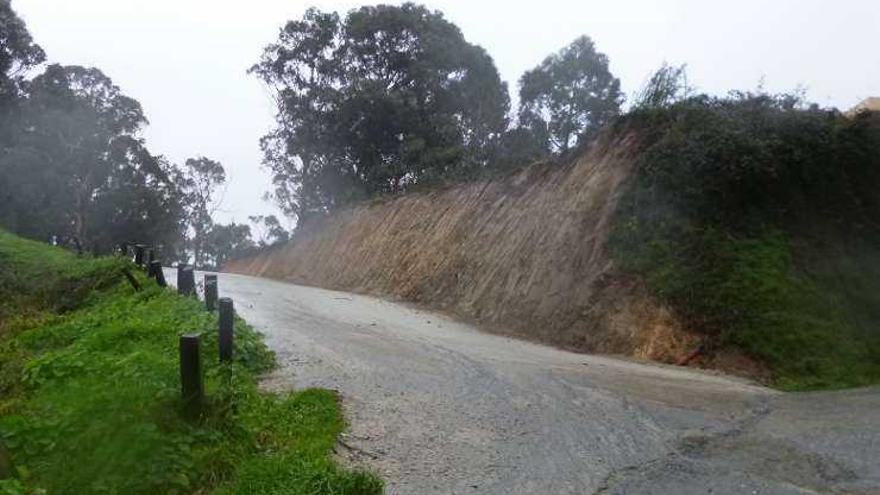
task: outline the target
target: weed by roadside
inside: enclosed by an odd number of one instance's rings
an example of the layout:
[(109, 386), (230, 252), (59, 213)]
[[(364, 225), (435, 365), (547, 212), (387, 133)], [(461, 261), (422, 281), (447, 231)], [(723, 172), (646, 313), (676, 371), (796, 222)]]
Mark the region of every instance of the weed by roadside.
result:
[[(118, 276), (122, 260), (80, 258), (63, 251), (0, 232), (0, 295), (5, 301), (0, 317), (0, 439), (12, 454), (13, 478), (0, 482), (0, 494), (49, 493), (221, 493), (225, 494), (290, 493), (374, 494), (382, 491), (382, 482), (368, 472), (340, 468), (330, 454), (344, 423), (335, 393), (316, 389), (280, 395), (258, 391), (257, 376), (274, 366), (274, 358), (258, 334), (241, 319), (235, 321), (235, 358), (232, 364), (220, 366), (217, 359), (216, 314), (207, 313), (197, 300), (180, 297), (141, 278), (145, 289), (136, 292)], [(178, 336), (186, 332), (201, 332), (207, 404), (201, 421), (185, 421), (179, 399)], [(64, 305), (54, 303), (64, 293)]]

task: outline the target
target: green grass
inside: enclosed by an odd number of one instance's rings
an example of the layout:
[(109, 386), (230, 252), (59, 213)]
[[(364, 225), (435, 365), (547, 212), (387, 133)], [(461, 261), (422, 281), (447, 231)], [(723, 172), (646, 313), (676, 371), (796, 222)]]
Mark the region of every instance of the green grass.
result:
[(786, 235), (778, 231), (751, 238), (730, 238), (715, 230), (663, 235), (618, 224), (612, 235), (611, 249), (623, 270), (642, 275), (653, 292), (677, 309), (682, 319), (710, 336), (716, 347), (733, 346), (768, 365), (774, 374), (773, 385), (786, 390), (801, 390), (852, 387), (880, 382), (880, 340), (876, 328), (880, 279), (865, 271), (864, 265), (841, 253), (836, 256), (822, 256), (828, 266), (822, 274), (815, 271), (816, 263), (811, 261), (809, 268), (794, 266), (792, 245)]
[[(0, 482), (0, 494), (37, 493), (81, 493), (364, 494), (382, 493), (382, 482), (370, 473), (341, 468), (330, 455), (344, 424), (337, 397), (332, 391), (313, 389), (279, 396), (258, 391), (257, 376), (274, 366), (274, 358), (255, 331), (239, 318), (235, 323), (236, 344), (233, 364), (217, 365), (216, 314), (207, 313), (198, 301), (178, 296), (140, 277), (145, 289), (136, 293), (120, 275), (126, 261), (106, 258), (79, 258), (62, 250), (20, 239), (0, 231), (0, 354), (0, 439), (12, 455), (14, 478)], [(201, 331), (207, 400), (204, 416), (198, 421), (185, 420), (179, 399), (178, 338), (181, 333)]]
[(799, 107), (791, 97), (738, 94), (721, 98), (699, 96), (665, 107), (636, 112), (623, 121), (642, 135), (634, 173), (620, 201), (607, 246), (620, 269), (645, 281), (654, 294), (671, 308), (687, 327), (708, 337), (710, 352), (734, 347), (767, 367), (773, 375), (771, 384), (786, 390), (840, 388), (880, 383), (880, 223), (880, 204), (876, 193), (880, 179), (880, 114), (864, 115), (851, 119), (813, 107)]

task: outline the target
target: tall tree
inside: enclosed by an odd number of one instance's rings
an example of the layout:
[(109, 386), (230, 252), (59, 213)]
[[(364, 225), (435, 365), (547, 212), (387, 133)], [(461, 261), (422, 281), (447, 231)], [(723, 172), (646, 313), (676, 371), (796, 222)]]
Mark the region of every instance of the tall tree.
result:
[(217, 188), (225, 183), (226, 179), (225, 170), (219, 162), (203, 157), (186, 159), (184, 168), (181, 187), (183, 191), (187, 217), (187, 225), (191, 232), (190, 248), (193, 250), (194, 262), (197, 267), (202, 267), (205, 263), (204, 253), (209, 241), (207, 236), (213, 225), (212, 215), (220, 204), (215, 195)]
[[(98, 69), (75, 66), (52, 65), (28, 84), (29, 95), (21, 106), (20, 121), (14, 129), (12, 141), (0, 158), (3, 193), (7, 202), (0, 219), (12, 229), (29, 236), (43, 239), (55, 235), (71, 239), (84, 248), (97, 251), (108, 251), (115, 243), (129, 239), (120, 236), (133, 232), (146, 234), (149, 226), (157, 238), (170, 239), (178, 230), (175, 191), (167, 164), (148, 153), (139, 132), (147, 121), (138, 102), (126, 96)], [(144, 210), (134, 209), (137, 204), (150, 206)]]
[(253, 71), (276, 90), (278, 106), (277, 129), (262, 140), (266, 165), (272, 170), (276, 198), (285, 212), (303, 217), (330, 210), (353, 199), (380, 192), (395, 192), (417, 181), (462, 173), (482, 166), (487, 162), (488, 143), (504, 132), (509, 99), (492, 60), (483, 49), (467, 42), (458, 28), (444, 18), (442, 14), (408, 2), (400, 6), (381, 5), (353, 10), (342, 21), (337, 14), (310, 9), (301, 20), (289, 22), (281, 31), (278, 42), (267, 47)]
[(258, 215), (248, 217), (251, 222), (258, 227), (260, 232), (258, 242), (261, 247), (270, 246), (288, 241), (290, 237), (289, 231), (284, 228), (278, 218), (274, 215), (268, 215), (266, 216)]
[(564, 152), (591, 135), (612, 118), (618, 114), (623, 100), (619, 80), (611, 74), (607, 56), (597, 51), (592, 40), (586, 36), (581, 36), (559, 52), (548, 57), (538, 66), (522, 75), (520, 82), (520, 102), (519, 121), (521, 126), (527, 128), (540, 139), (546, 139), (552, 149), (558, 152)]
[(205, 265), (219, 270), (227, 261), (233, 258), (250, 254), (256, 247), (251, 238), (250, 226), (244, 224), (231, 223), (226, 225), (214, 224), (207, 235)]
[(43, 51), (33, 40), (24, 23), (12, 9), (9, 0), (0, 0), (0, 110), (21, 94), (27, 71), (45, 60), (45, 55)]

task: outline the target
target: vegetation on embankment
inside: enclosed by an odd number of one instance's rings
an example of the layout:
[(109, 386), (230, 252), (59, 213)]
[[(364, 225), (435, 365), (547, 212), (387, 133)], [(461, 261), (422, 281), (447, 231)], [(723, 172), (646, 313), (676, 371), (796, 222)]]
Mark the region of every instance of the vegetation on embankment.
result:
[(636, 111), (617, 124), (631, 133), (635, 128), (642, 141), (632, 176), (617, 210), (608, 250), (622, 270), (643, 278), (653, 293), (669, 305), (685, 326), (707, 336), (710, 349), (736, 348), (769, 367), (773, 384), (789, 390), (863, 385), (880, 381), (880, 144), (880, 114), (865, 113), (850, 119), (836, 112), (800, 105), (795, 97), (742, 94), (722, 98), (692, 97), (666, 106)]
[[(144, 288), (136, 293), (119, 273), (129, 262), (113, 258), (79, 258), (65, 251), (0, 232), (0, 469), (11, 471), (0, 475), (0, 494), (44, 493), (227, 493), (231, 494), (314, 493), (374, 494), (382, 491), (382, 482), (367, 472), (343, 470), (330, 456), (337, 436), (344, 426), (336, 394), (315, 389), (283, 395), (268, 394), (257, 390), (257, 375), (273, 367), (274, 359), (256, 332), (240, 319), (235, 322), (236, 342), (234, 363), (217, 365), (216, 315), (205, 311), (202, 304), (159, 287), (138, 274)], [(179, 401), (178, 338), (182, 332), (202, 331), (207, 400), (204, 417), (195, 422), (184, 419)]]
[(794, 97), (738, 94), (727, 97), (660, 98), (621, 119), (569, 165), (537, 164), (497, 177), (365, 203), (336, 213), (305, 229), (291, 243), (227, 265), (230, 270), (284, 278), (306, 284), (386, 295), (450, 311), (484, 326), (576, 350), (619, 353), (672, 362), (695, 356), (691, 363), (747, 374), (784, 389), (814, 389), (864, 385), (880, 381), (880, 198), (880, 117), (875, 113), (848, 118), (835, 111), (804, 106)]

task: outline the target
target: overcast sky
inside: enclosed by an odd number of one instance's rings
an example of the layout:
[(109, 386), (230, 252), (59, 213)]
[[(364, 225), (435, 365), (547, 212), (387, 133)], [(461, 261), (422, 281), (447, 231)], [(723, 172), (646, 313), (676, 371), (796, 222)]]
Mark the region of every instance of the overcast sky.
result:
[[(487, 49), (514, 94), (519, 75), (581, 34), (588, 34), (610, 58), (612, 72), (621, 79), (624, 91), (630, 96), (662, 62), (687, 63), (690, 82), (703, 92), (722, 93), (732, 89), (754, 89), (762, 79), (768, 91), (785, 91), (802, 85), (811, 101), (846, 109), (869, 95), (880, 95), (880, 53), (877, 49), (880, 30), (880, 0), (796, 1), (741, 0), (736, 2), (695, 1), (489, 0), (433, 0), (425, 3), (459, 26), (468, 40)], [(179, 163), (191, 156), (204, 155), (222, 162), (230, 178), (219, 220), (246, 221), (248, 215), (272, 213), (276, 209), (260, 199), (270, 185), (268, 175), (261, 167), (258, 140), (271, 127), (274, 110), (270, 95), (256, 78), (245, 73), (286, 20), (300, 17), (308, 6), (344, 12), (363, 3), (345, 1), (252, 0), (13, 0), (13, 5), (52, 62), (93, 66), (103, 69), (125, 93), (140, 101), (151, 123), (145, 134), (150, 149)]]

